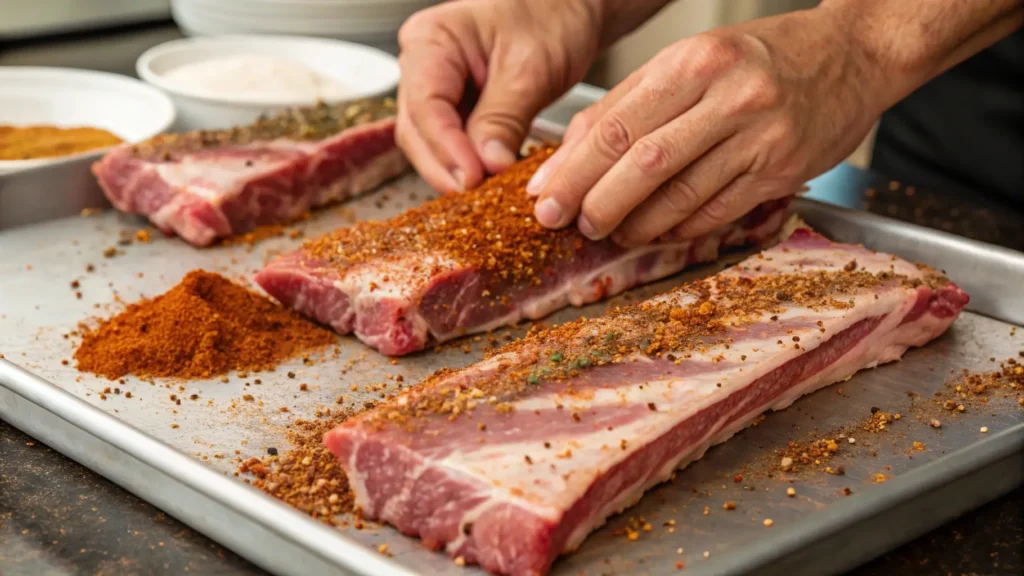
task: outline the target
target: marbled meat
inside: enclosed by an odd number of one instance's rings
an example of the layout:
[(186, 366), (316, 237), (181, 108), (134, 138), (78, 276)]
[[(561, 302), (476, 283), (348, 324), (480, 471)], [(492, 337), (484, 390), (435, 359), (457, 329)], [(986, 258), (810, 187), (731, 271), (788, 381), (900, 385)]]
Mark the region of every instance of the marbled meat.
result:
[(422, 349), (430, 344), (545, 316), (568, 305), (581, 306), (670, 275), (694, 263), (716, 260), (722, 249), (763, 243), (775, 237), (787, 215), (788, 199), (764, 203), (739, 220), (695, 240), (679, 241), (667, 240), (628, 250), (609, 241), (591, 242), (572, 227), (554, 231), (540, 226), (532, 217), (535, 199), (524, 193), (526, 182), (553, 149), (543, 148), (472, 191), (441, 197), (389, 220), (361, 222), (307, 242), (299, 249), (280, 256), (256, 275), (255, 281), (277, 300), (345, 334), (352, 332), (363, 342), (387, 355), (403, 355)]
[(162, 135), (140, 144), (126, 144), (112, 150), (93, 166), (93, 171), (108, 199), (118, 210), (145, 215), (158, 228), (198, 246), (209, 245), (217, 239), (251, 231), (258, 226), (284, 223), (316, 208), (370, 190), (408, 170), (409, 165), (394, 139), (395, 107), (389, 99), (346, 104), (317, 106), (288, 110), (245, 127), (224, 130)]
[(328, 432), (324, 441), (343, 466), (363, 515), (386, 522), (461, 560), (507, 576), (545, 575), (559, 555), (575, 549), (610, 516), (632, 506), (648, 490), (750, 424), (764, 411), (784, 409), (801, 396), (854, 375), (857, 371), (898, 360), (909, 347), (922, 346), (946, 332), (970, 298), (937, 271), (858, 246), (834, 243), (802, 227), (784, 242), (710, 278), (692, 282), (650, 300), (533, 334), (464, 369), (442, 371)]

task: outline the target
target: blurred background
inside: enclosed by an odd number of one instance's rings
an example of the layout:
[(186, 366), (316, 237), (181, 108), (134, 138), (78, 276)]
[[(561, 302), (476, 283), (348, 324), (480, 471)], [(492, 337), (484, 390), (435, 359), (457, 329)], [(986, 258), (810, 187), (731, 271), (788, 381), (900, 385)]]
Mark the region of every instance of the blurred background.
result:
[[(135, 75), (135, 61), (146, 48), (180, 36), (234, 33), (269, 33), (326, 36), (368, 44), (397, 53), (396, 30), (408, 15), (439, 0), (1, 0), (3, 16), (0, 20), (0, 65), (67, 66)], [(611, 87), (667, 45), (679, 39), (712, 28), (764, 16), (813, 7), (817, 0), (676, 0), (635, 33), (621, 41), (599, 58), (586, 81), (605, 88)], [(855, 165), (867, 167), (873, 135), (848, 159)]]

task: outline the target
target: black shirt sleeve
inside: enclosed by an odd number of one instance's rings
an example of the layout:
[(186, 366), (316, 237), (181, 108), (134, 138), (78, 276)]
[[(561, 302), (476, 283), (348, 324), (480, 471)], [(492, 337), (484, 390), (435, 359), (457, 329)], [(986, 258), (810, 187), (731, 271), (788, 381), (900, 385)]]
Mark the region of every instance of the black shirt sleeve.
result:
[(1024, 207), (1024, 29), (1019, 31), (939, 76), (890, 109), (882, 117), (873, 153), (872, 168), (894, 179), (928, 189), (966, 195), (982, 193), (1017, 207)]

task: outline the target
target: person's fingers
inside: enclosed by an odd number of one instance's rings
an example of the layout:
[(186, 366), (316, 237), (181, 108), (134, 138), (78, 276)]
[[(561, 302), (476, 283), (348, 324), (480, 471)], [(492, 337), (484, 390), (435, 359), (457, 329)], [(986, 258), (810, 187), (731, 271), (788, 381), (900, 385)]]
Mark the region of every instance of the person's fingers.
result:
[(418, 133), (416, 128), (410, 120), (400, 99), (398, 106), (398, 116), (395, 135), (397, 144), (416, 169), (419, 175), (434, 189), (445, 193), (456, 191), (460, 189), (460, 185), (454, 178), (450, 170), (440, 163)]
[[(565, 226), (575, 218), (586, 195), (608, 170), (629, 153), (636, 143), (653, 131), (674, 119), (697, 103), (703, 90), (700, 86), (678, 87), (668, 78), (654, 78), (647, 76), (599, 118), (583, 139), (565, 157), (550, 178), (540, 201), (553, 208), (537, 214), (538, 220), (544, 226), (555, 228)], [(580, 229), (587, 228), (585, 218)]]
[(751, 166), (742, 139), (732, 136), (715, 145), (679, 172), (662, 183), (641, 203), (627, 215), (611, 234), (614, 241), (623, 246), (636, 246), (650, 242), (670, 230), (700, 208), (702, 204), (728, 185)]
[(529, 131), (532, 120), (554, 94), (552, 88), (546, 84), (549, 80), (537, 69), (536, 56), (521, 45), (516, 44), (509, 46), (497, 46), (490, 57), (486, 78), (480, 97), (467, 121), (467, 132), (488, 173), (500, 172), (515, 162), (519, 150)]
[(719, 192), (685, 220), (668, 233), (668, 237), (679, 240), (694, 239), (740, 218), (762, 202), (788, 196), (800, 189), (800, 183), (777, 180), (762, 180), (753, 174), (743, 174)]
[(480, 182), (484, 175), (482, 166), (471, 141), (463, 128), (463, 122), (457, 108), (463, 96), (468, 71), (451, 51), (429, 46), (417, 46), (417, 49), (406, 54), (402, 65), (405, 108), (412, 124), (429, 152), (449, 173), (456, 184), (455, 190), (463, 190)]
[(637, 70), (632, 73), (595, 103), (574, 115), (569, 124), (558, 149), (551, 157), (542, 164), (528, 183), (527, 192), (534, 196), (541, 194), (550, 178), (564, 159), (587, 134), (597, 119), (601, 118), (607, 110), (616, 104), (631, 90), (636, 86), (642, 76), (642, 70)]
[[(727, 141), (736, 130), (736, 122), (728, 117), (720, 106), (712, 100), (704, 99), (684, 114), (637, 141), (626, 155), (609, 170), (585, 195), (578, 220), (581, 233), (593, 240), (603, 239), (629, 217), (620, 239), (630, 243), (635, 236), (648, 236), (653, 239), (696, 209), (704, 198), (708, 197), (740, 173), (734, 166), (737, 158), (711, 153), (703, 162), (699, 159), (719, 144)], [(733, 172), (723, 182), (717, 172)], [(652, 234), (651, 224), (665, 227)], [(633, 216), (634, 208), (640, 211), (640, 217)], [(695, 161), (694, 171), (685, 171)]]

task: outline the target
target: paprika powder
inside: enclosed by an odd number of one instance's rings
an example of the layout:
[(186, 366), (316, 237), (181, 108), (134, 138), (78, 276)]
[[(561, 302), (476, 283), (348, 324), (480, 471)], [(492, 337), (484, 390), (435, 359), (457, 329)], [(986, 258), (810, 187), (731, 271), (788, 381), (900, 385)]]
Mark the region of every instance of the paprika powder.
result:
[(189, 379), (204, 379), (234, 371), (253, 371), (270, 369), (283, 360), (337, 343), (336, 334), (217, 274), (195, 269), (187, 274), (180, 283), (165, 294), (130, 305), (118, 315), (85, 332), (75, 356), (78, 370), (114, 379), (130, 374), (141, 377), (173, 377)]

